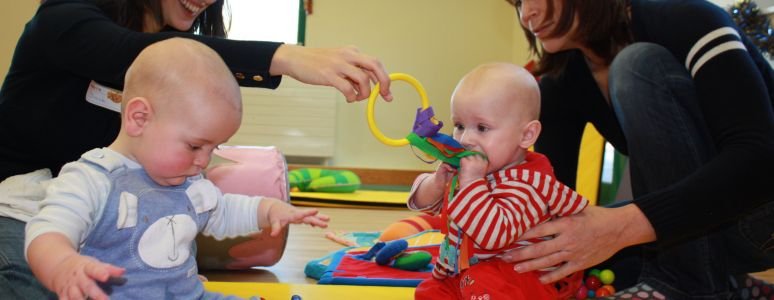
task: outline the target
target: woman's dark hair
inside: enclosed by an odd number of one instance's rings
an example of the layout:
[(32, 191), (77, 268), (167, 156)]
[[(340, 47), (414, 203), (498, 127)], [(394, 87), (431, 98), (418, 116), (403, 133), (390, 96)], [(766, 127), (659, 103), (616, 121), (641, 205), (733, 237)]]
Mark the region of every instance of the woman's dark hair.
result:
[[(578, 27), (576, 32), (568, 38), (580, 41), (599, 57), (604, 59), (606, 64), (610, 63), (617, 53), (625, 46), (632, 42), (632, 36), (630, 32), (628, 10), (630, 0), (562, 0), (563, 4), (559, 22), (554, 30), (549, 36), (554, 37), (566, 34), (570, 31), (575, 17), (578, 18)], [(528, 29), (524, 28), (525, 35), (530, 45), (530, 51), (539, 59), (533, 71), (534, 75), (556, 75), (563, 71), (572, 54), (569, 50), (555, 53), (546, 53), (539, 48), (536, 38)], [(553, 0), (543, 0), (548, 2), (546, 14), (553, 14)], [(521, 12), (518, 10), (521, 0), (505, 0), (515, 6), (520, 17)]]
[[(151, 11), (159, 24), (163, 24), (163, 17), (162, 8), (159, 0), (91, 0), (119, 25), (133, 30), (142, 32), (144, 25), (144, 15), (146, 11)], [(225, 4), (225, 0), (218, 0), (206, 8), (194, 21), (188, 32), (209, 36), (226, 37), (227, 33), (227, 28), (223, 16), (223, 11)]]

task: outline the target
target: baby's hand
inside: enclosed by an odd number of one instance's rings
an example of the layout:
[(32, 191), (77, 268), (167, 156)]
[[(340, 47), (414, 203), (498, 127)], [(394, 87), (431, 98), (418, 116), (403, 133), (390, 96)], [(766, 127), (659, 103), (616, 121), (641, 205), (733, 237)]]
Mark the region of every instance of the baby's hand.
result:
[(317, 209), (303, 209), (297, 208), (286, 202), (275, 199), (277, 203), (273, 203), (268, 214), (271, 226), (271, 236), (278, 236), (283, 228), (289, 224), (298, 224), (302, 223), (317, 227), (326, 228), (327, 224), (330, 219), (327, 215), (319, 214)]
[(483, 178), (486, 174), (487, 169), (488, 165), (488, 161), (485, 156), (481, 155), (472, 155), (461, 158), (460, 162), (459, 183), (460, 187), (465, 186), (480, 178)]
[(91, 257), (75, 254), (62, 261), (53, 271), (52, 283), (53, 291), (56, 292), (60, 299), (108, 299), (108, 297), (97, 284), (97, 282), (106, 282), (111, 277), (120, 277), (124, 274), (125, 269), (101, 262)]
[(446, 183), (450, 180), (453, 175), (453, 167), (445, 163), (440, 163), (433, 175), (432, 182), (433, 186), (438, 190), (444, 190)]

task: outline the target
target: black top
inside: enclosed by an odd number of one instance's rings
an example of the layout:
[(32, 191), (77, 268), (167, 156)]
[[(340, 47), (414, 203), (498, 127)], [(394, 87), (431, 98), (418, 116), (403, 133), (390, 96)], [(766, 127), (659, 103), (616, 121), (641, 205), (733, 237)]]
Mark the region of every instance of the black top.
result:
[[(696, 235), (705, 234), (723, 224), (736, 219), (762, 204), (774, 200), (774, 190), (769, 187), (774, 180), (774, 118), (772, 111), (774, 84), (770, 65), (736, 27), (727, 13), (710, 2), (702, 0), (632, 0), (632, 29), (636, 41), (655, 43), (664, 46), (681, 62), (685, 62), (687, 70), (695, 72), (693, 76), (700, 108), (719, 153), (703, 167), (688, 177), (664, 189), (633, 199), (655, 228), (659, 244), (669, 244)], [(544, 76), (541, 81), (543, 131), (535, 148), (549, 157), (554, 165), (557, 178), (569, 184), (574, 184), (581, 138), (585, 124), (590, 121), (614, 147), (623, 153), (628, 153), (626, 141), (616, 117), (595, 82), (580, 52), (576, 51), (575, 55), (563, 74), (555, 78)], [(741, 40), (746, 49), (733, 49), (713, 55), (709, 50), (723, 43)], [(735, 30), (742, 38), (732, 34), (713, 35), (709, 33), (722, 28)], [(701, 64), (705, 53), (710, 59)]]
[[(220, 38), (199, 36), (182, 32), (142, 33), (129, 30), (118, 25), (89, 0), (49, 0), (40, 6), (36, 14), (26, 25), (16, 47), (11, 66), (0, 91), (0, 179), (47, 167), (56, 175), (63, 164), (78, 159), (81, 154), (91, 148), (108, 146), (119, 132), (120, 120), (119, 113), (87, 103), (85, 97), (89, 82), (93, 80), (116, 89), (122, 89), (126, 70), (141, 50), (154, 42), (173, 37), (187, 37), (203, 42), (218, 52), (232, 71), (245, 76), (236, 76), (241, 86), (276, 88), (282, 77), (269, 75), (271, 60), (280, 43), (237, 41)], [(267, 80), (253, 81), (256, 74)]]

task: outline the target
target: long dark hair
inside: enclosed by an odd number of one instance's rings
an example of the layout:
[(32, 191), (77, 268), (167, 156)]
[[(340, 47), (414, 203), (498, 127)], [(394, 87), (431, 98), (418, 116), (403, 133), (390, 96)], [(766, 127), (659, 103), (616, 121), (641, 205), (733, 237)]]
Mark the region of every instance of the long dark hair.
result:
[[(143, 31), (144, 25), (144, 16), (146, 11), (151, 11), (159, 24), (163, 24), (163, 15), (161, 6), (158, 0), (91, 0), (118, 24), (129, 29), (137, 31)], [(194, 21), (188, 32), (209, 36), (226, 37), (228, 28), (223, 17), (223, 11), (225, 4), (225, 0), (218, 0), (206, 8)]]
[[(618, 52), (625, 46), (631, 43), (633, 39), (630, 31), (628, 11), (630, 0), (562, 0), (563, 2), (560, 20), (554, 31), (550, 33), (550, 37), (554, 37), (569, 33), (576, 15), (578, 19), (578, 27), (576, 32), (568, 38), (581, 41), (597, 56), (605, 60), (606, 65), (610, 63)], [(555, 53), (545, 53), (538, 45), (536, 38), (528, 29), (524, 28), (525, 35), (530, 45), (530, 52), (539, 59), (533, 71), (534, 75), (556, 75), (563, 71), (572, 55), (571, 51), (563, 51)], [(552, 14), (554, 9), (552, 0), (547, 0), (547, 13)], [(519, 0), (505, 0), (515, 6), (520, 18)]]

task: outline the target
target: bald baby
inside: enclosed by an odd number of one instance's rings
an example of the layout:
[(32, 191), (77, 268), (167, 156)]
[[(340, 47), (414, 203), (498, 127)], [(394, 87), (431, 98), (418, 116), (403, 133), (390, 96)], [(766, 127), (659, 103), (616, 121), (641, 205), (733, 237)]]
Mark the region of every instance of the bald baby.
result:
[[(542, 128), (538, 119), (540, 110), (540, 94), (538, 85), (534, 77), (522, 67), (508, 63), (489, 63), (476, 67), (461, 79), (452, 95), (451, 104), (451, 114), (454, 125), (454, 139), (461, 143), (466, 149), (483, 153), (486, 157), (486, 167), (483, 174), (488, 174), (514, 164), (520, 164), (525, 159), (528, 150), (535, 142)], [(478, 178), (479, 173), (469, 179)]]
[(125, 89), (122, 103), (121, 128), (117, 137), (109, 147), (142, 165), (152, 179), (161, 185), (177, 185), (188, 177), (199, 173), (207, 167), (213, 149), (226, 142), (235, 134), (241, 124), (242, 110), (240, 90), (235, 78), (217, 53), (203, 44), (190, 39), (173, 38), (152, 44), (142, 51), (127, 71)]
[[(142, 97), (149, 100), (158, 113), (164, 113), (168, 107), (174, 112), (184, 108), (196, 108), (201, 106), (224, 101), (241, 112), (241, 96), (238, 84), (233, 75), (221, 58), (215, 51), (203, 44), (194, 40), (182, 38), (171, 38), (153, 44), (144, 49), (138, 56), (127, 71), (123, 99), (128, 100), (138, 97)], [(122, 111), (127, 101), (122, 101)], [(196, 95), (194, 98), (184, 96)]]
[(538, 84), (533, 75), (522, 67), (514, 64), (497, 62), (479, 65), (463, 77), (458, 84), (452, 96), (452, 101), (462, 101), (489, 102), (494, 106), (499, 108), (504, 115), (511, 115), (518, 114), (529, 121), (538, 119), (540, 111), (540, 92)]

